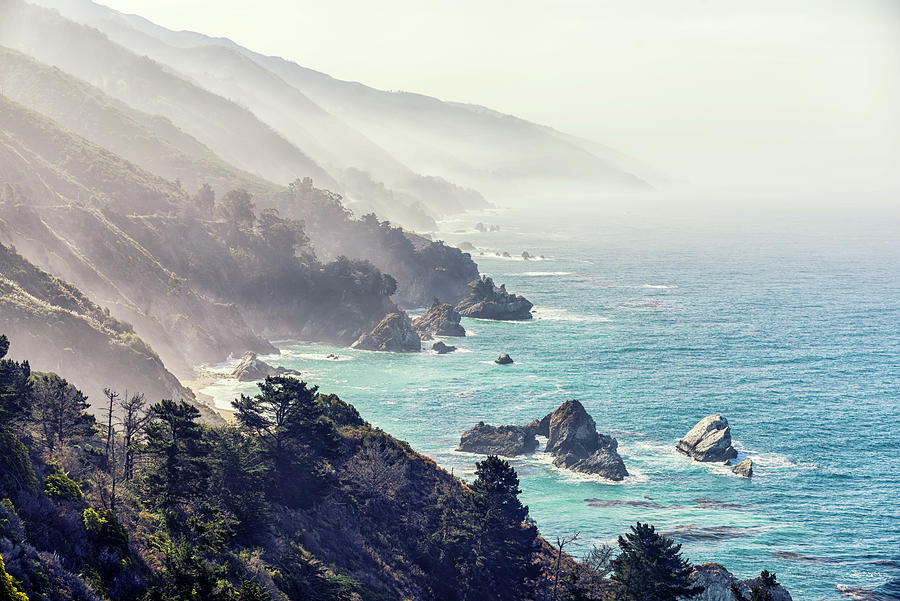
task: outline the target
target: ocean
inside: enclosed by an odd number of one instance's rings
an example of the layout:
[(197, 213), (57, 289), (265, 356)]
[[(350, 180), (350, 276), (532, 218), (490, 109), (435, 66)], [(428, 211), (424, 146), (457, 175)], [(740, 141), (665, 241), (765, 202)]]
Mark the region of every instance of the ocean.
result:
[[(636, 521), (648, 522), (677, 539), (691, 562), (719, 562), (740, 578), (756, 577), (763, 568), (775, 573), (796, 600), (900, 599), (900, 235), (894, 218), (777, 211), (638, 209), (585, 208), (543, 217), (528, 211), (493, 211), (443, 223), (440, 237), (452, 243), (468, 241), (484, 251), (472, 253), (482, 272), (535, 303), (535, 319), (524, 323), (463, 319), (468, 337), (444, 340), (460, 348), (450, 355), (375, 353), (309, 343), (281, 343), (282, 354), (262, 359), (301, 371), (307, 381), (354, 404), (367, 421), (404, 440), (462, 478), (472, 479), (477, 456), (454, 451), (461, 433), (481, 420), (493, 424), (523, 424), (547, 414), (568, 399), (580, 399), (602, 433), (613, 433), (631, 476), (619, 484), (559, 470), (540, 454), (511, 461), (521, 479), (522, 498), (545, 538), (580, 533), (573, 554), (585, 553), (592, 544), (611, 544)], [(702, 417), (719, 412), (729, 420), (736, 447), (756, 465), (753, 479), (740, 479), (723, 466), (697, 463), (675, 452), (674, 443)], [(255, 386), (224, 379), (201, 390), (225, 407), (240, 393), (253, 393)], [(500, 232), (475, 232), (476, 221), (500, 225)], [(516, 363), (499, 367), (492, 359), (508, 352)], [(522, 260), (522, 250), (538, 259)]]

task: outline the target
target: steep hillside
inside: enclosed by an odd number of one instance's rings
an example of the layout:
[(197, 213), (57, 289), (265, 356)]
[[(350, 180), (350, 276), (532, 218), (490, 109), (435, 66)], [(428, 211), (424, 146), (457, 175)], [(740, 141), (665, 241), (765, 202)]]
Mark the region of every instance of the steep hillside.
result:
[(167, 370), (159, 357), (134, 331), (130, 325), (112, 317), (109, 311), (97, 306), (72, 285), (56, 278), (33, 265), (12, 249), (0, 243), (0, 331), (16, 340), (11, 358), (29, 358), (33, 370), (53, 371), (70, 380), (80, 382), (84, 392), (99, 405), (103, 388), (139, 390), (154, 398), (194, 399), (193, 394), (182, 386), (174, 375)]
[(28, 54), (98, 87), (111, 96), (143, 112), (162, 116), (207, 146), (226, 161), (273, 182), (285, 183), (301, 176), (308, 176), (325, 185), (337, 189), (337, 182), (303, 152), (256, 118), (251, 112), (194, 84), (147, 58), (139, 56), (114, 43), (97, 30), (67, 20), (54, 11), (17, 0), (6, 0), (3, 5), (3, 17), (0, 21), (0, 44)]

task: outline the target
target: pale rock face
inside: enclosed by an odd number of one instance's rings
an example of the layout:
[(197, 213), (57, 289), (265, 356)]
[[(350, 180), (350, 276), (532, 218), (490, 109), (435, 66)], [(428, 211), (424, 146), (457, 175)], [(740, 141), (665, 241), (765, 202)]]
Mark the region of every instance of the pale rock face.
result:
[(722, 462), (737, 457), (737, 452), (732, 445), (730, 430), (727, 419), (718, 414), (702, 418), (676, 445), (676, 449), (690, 456), (697, 461), (709, 462), (714, 461)]
[(762, 577), (741, 581), (721, 565), (714, 563), (705, 563), (695, 565), (690, 577), (694, 584), (704, 587), (703, 591), (696, 595), (688, 598), (681, 598), (680, 601), (749, 601), (753, 588), (761, 588), (766, 596), (770, 596), (773, 601), (792, 601), (790, 593), (779, 584), (768, 586), (762, 582)]

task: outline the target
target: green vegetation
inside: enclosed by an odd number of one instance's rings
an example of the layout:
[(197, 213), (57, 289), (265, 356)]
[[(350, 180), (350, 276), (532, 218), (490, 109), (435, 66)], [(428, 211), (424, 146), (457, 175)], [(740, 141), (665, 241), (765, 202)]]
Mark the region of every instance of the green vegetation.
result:
[[(271, 377), (260, 383), (258, 394), (234, 400), (235, 424), (212, 426), (200, 422), (200, 412), (188, 402), (163, 400), (149, 405), (141, 394), (107, 395), (116, 410), (109, 452), (104, 450), (108, 426), (87, 417), (87, 401), (75, 387), (54, 374), (31, 375), (26, 364), (3, 359), (0, 383), (6, 420), (0, 426), (0, 545), (11, 581), (31, 600), (131, 601), (354, 600), (427, 599), (438, 601), (489, 601), (610, 599), (670, 599), (675, 592), (689, 592), (684, 580), (689, 567), (669, 541), (641, 524), (621, 542), (622, 554), (610, 565), (609, 554), (594, 554), (580, 563), (540, 538), (521, 501), (518, 477), (507, 461), (491, 456), (478, 463), (475, 482), (467, 486), (403, 443), (364, 422), (352, 406), (292, 377)], [(57, 427), (60, 411), (73, 426), (61, 433)], [(8, 350), (8, 340), (0, 337), (0, 350)], [(643, 588), (633, 588), (638, 574)]]

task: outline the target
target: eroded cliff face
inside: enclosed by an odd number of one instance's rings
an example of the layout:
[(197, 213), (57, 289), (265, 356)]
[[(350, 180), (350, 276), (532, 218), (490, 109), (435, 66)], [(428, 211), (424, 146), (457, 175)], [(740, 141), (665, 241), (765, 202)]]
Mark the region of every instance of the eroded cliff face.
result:
[[(183, 386), (165, 366), (157, 354), (138, 336), (130, 325), (115, 318), (106, 310), (93, 303), (75, 287), (37, 268), (7, 246), (0, 245), (0, 331), (11, 340), (10, 357), (14, 359), (29, 359), (34, 371), (52, 371), (79, 385), (95, 406), (102, 405), (103, 389), (107, 387), (124, 394), (126, 389), (144, 392), (150, 399), (168, 398), (199, 403), (192, 392)], [(212, 419), (213, 413), (206, 407), (205, 415)]]

